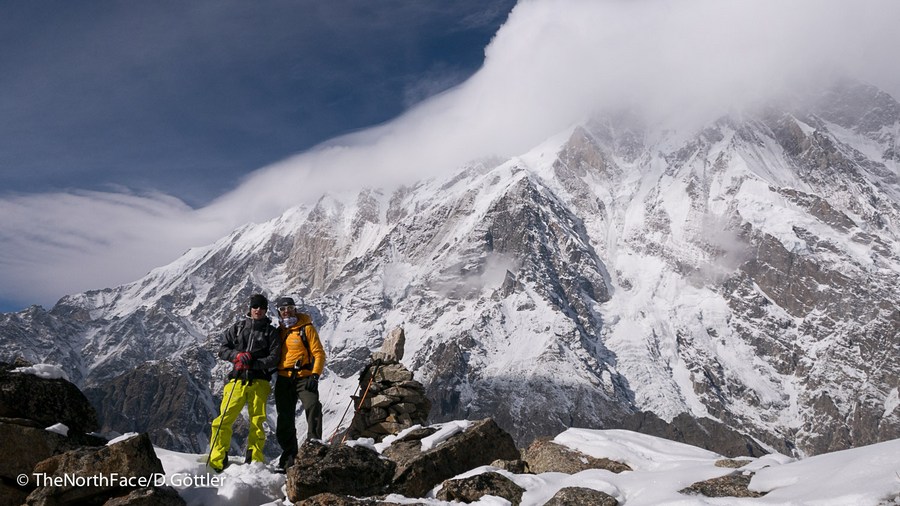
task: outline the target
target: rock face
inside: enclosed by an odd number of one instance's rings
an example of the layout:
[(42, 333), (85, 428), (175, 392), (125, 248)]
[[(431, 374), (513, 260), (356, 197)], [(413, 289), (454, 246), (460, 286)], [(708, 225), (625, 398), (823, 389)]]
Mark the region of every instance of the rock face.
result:
[[(725, 456), (736, 457), (743, 456), (758, 457), (769, 453), (752, 438), (736, 431), (717, 421), (707, 418), (695, 418), (683, 413), (675, 417), (671, 422), (667, 422), (652, 413), (641, 412), (625, 418), (612, 428), (618, 428), (634, 431), (688, 444), (715, 452)], [(782, 453), (790, 454), (791, 449), (780, 444), (778, 448)]]
[(368, 437), (380, 441), (387, 435), (396, 434), (405, 429), (414, 425), (424, 425), (427, 421), (431, 406), (424, 387), (421, 383), (413, 379), (413, 374), (398, 361), (403, 355), (404, 331), (399, 328), (390, 333), (381, 351), (372, 354), (372, 360), (360, 374), (359, 391), (362, 395), (353, 397), (353, 404), (357, 407), (348, 432), (350, 438)]
[(11, 480), (21, 474), (29, 474), (38, 463), (55, 455), (80, 448), (87, 445), (98, 446), (104, 445), (106, 441), (100, 438), (93, 438), (89, 436), (78, 436), (73, 434), (65, 436), (45, 430), (44, 425), (31, 420), (21, 419), (10, 419), (0, 418), (0, 440), (3, 454), (8, 457), (0, 459), (0, 477)]
[[(119, 376), (102, 385), (87, 389), (85, 394), (104, 415), (101, 431), (106, 432), (116, 431), (123, 427), (129, 427), (131, 432), (147, 432), (156, 445), (166, 448), (182, 448), (195, 454), (206, 451), (209, 440), (209, 422), (219, 413), (211, 407), (218, 405), (211, 394), (203, 386), (185, 366), (159, 360)], [(206, 376), (208, 379), (215, 364), (212, 359), (204, 359), (197, 364), (207, 368)], [(170, 428), (184, 426), (195, 428), (195, 431), (174, 431)], [(235, 435), (239, 437), (246, 437), (240, 428)]]

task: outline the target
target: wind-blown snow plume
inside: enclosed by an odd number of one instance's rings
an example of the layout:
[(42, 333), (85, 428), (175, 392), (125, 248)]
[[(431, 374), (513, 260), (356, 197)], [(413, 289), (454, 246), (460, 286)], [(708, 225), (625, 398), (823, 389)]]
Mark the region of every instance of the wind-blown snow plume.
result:
[(516, 155), (597, 109), (638, 106), (656, 122), (703, 121), (727, 109), (765, 102), (787, 90), (801, 89), (825, 76), (849, 74), (900, 95), (900, 72), (892, 52), (900, 43), (894, 21), (900, 17), (900, 2), (876, 0), (853, 4), (836, 0), (764, 1), (649, 1), (522, 0), (486, 50), (484, 67), (464, 84), (424, 102), (388, 124), (339, 139), (251, 174), (234, 190), (201, 209), (192, 210), (176, 199), (158, 195), (138, 196), (124, 192), (72, 192), (43, 195), (7, 195), (0, 197), (2, 250), (0, 254), (0, 299), (18, 303), (50, 303), (62, 294), (129, 281), (194, 245), (205, 244), (239, 225), (269, 219), (301, 201), (314, 201), (324, 192), (373, 184), (388, 186), (453, 168), (478, 157)]

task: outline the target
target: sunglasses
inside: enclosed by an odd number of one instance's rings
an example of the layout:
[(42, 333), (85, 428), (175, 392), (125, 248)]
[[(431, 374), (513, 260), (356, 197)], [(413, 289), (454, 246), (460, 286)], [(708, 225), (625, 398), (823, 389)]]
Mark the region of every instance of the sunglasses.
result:
[(260, 305), (250, 305), (251, 309), (257, 309), (266, 308), (266, 306)]
[(284, 312), (290, 309), (290, 310), (294, 310), (295, 308), (295, 306), (290, 305), (288, 306), (283, 306), (278, 308), (279, 313), (280, 312)]

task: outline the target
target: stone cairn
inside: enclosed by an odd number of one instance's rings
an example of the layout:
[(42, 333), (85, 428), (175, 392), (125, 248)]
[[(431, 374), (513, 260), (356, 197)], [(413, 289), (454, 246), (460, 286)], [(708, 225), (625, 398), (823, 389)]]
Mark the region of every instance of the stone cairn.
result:
[(382, 441), (387, 435), (396, 434), (404, 429), (417, 424), (425, 425), (431, 408), (431, 402), (426, 398), (424, 386), (413, 378), (413, 373), (400, 363), (404, 353), (405, 335), (402, 328), (394, 328), (385, 340), (380, 351), (373, 353), (369, 363), (360, 374), (358, 395), (353, 396), (353, 405), (357, 408), (347, 434), (352, 439), (364, 437)]

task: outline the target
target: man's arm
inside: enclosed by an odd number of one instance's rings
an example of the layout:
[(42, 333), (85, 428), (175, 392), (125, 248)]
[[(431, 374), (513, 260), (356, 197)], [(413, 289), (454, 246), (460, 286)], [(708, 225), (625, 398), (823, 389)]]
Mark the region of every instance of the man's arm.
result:
[(217, 355), (220, 359), (232, 362), (235, 360), (238, 352), (236, 349), (237, 337), (237, 328), (240, 324), (240, 322), (233, 324), (228, 330), (226, 330), (223, 334), (222, 338), (220, 340), (220, 346)]
[(310, 348), (310, 351), (314, 359), (313, 374), (321, 375), (324, 370), (326, 359), (326, 355), (322, 344), (316, 329), (312, 324), (306, 325), (307, 336)]

